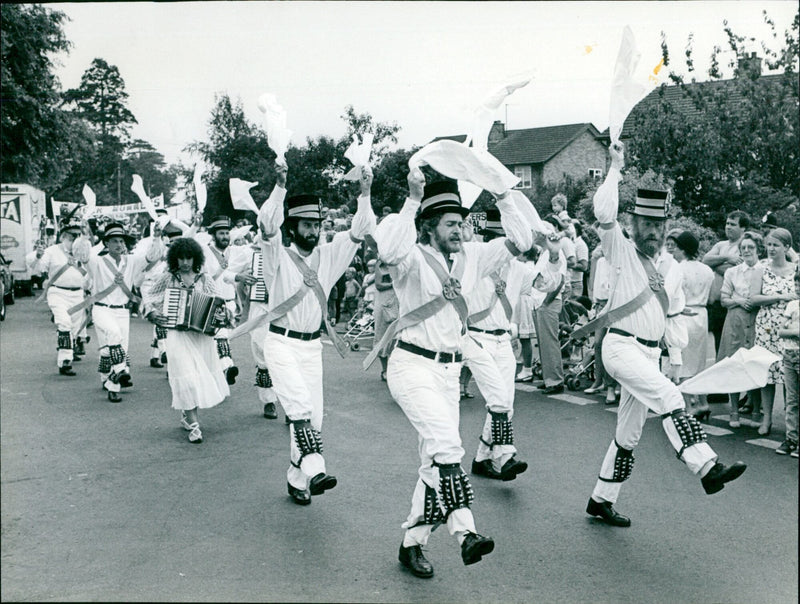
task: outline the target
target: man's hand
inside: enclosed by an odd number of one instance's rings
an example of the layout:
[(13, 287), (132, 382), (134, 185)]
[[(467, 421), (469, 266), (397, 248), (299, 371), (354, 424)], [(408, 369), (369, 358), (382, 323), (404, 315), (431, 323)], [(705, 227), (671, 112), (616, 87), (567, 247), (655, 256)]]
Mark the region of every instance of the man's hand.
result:
[(235, 274), (235, 281), (244, 283), (248, 285), (254, 284), (257, 280), (251, 273), (247, 272), (244, 272)]
[(166, 317), (160, 313), (156, 311), (152, 311), (146, 316), (147, 320), (157, 325), (161, 326), (165, 326), (168, 322)]
[(198, 211), (194, 216), (193, 221), (194, 226), (198, 227), (199, 228), (202, 224), (203, 217), (203, 213), (202, 211)]
[(620, 172), (624, 167), (624, 145), (619, 142), (612, 144), (609, 148), (609, 153), (611, 157), (611, 167), (616, 169)]
[(674, 384), (678, 385), (681, 380), (679, 376), (681, 365), (670, 364), (668, 372), (669, 374), (669, 378)]
[(371, 187), (373, 180), (373, 173), (371, 168), (367, 165), (362, 167), (359, 172), (360, 192), (362, 197), (366, 197), (370, 196)]
[(276, 185), (282, 188), (286, 189), (287, 176), (288, 168), (286, 165), (282, 164), (276, 162), (275, 166), (276, 176)]
[(162, 234), (162, 230), (158, 222), (156, 220), (153, 224), (152, 230), (152, 234), (154, 238), (160, 238)]
[(425, 178), (423, 173), (419, 168), (415, 168), (410, 171), (407, 178), (409, 186), (409, 197), (413, 200), (418, 202), (422, 200), (424, 194)]

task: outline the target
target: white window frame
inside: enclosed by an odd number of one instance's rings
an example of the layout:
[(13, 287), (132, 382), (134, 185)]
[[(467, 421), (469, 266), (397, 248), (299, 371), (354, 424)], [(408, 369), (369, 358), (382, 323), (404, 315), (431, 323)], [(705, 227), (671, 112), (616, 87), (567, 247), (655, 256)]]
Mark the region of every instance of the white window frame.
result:
[(532, 166), (520, 165), (518, 166), (514, 166), (514, 174), (520, 179), (520, 183), (513, 188), (517, 189), (528, 189), (532, 188)]

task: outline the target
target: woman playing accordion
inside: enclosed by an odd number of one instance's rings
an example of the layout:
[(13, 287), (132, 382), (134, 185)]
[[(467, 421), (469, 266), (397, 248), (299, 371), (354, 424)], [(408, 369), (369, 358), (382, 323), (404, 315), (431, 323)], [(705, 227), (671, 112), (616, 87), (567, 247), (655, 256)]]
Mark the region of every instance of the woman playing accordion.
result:
[[(147, 308), (153, 309), (146, 318), (157, 325), (169, 327), (166, 342), (166, 348), (169, 361), (169, 382), (172, 392), (172, 407), (181, 410), (181, 425), (189, 434), (189, 442), (200, 443), (202, 439), (198, 417), (198, 409), (216, 406), (228, 396), (230, 391), (222, 370), (213, 335), (201, 330), (183, 330), (174, 328), (176, 309), (169, 306), (181, 297), (173, 294), (183, 292), (190, 294), (181, 298), (188, 299), (196, 296), (203, 299), (214, 299), (216, 292), (214, 281), (207, 273), (202, 272), (204, 257), (200, 244), (189, 238), (177, 238), (170, 246), (167, 256), (168, 269), (154, 284), (145, 301)], [(214, 303), (208, 306), (213, 314)]]

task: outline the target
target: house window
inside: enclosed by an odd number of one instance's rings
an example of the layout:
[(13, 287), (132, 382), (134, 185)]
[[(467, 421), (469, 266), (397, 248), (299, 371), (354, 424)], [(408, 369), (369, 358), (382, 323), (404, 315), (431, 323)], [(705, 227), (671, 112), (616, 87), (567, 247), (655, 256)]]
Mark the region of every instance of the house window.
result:
[(589, 170), (588, 168), (588, 173), (589, 177), (593, 179), (597, 179), (602, 178), (603, 170), (602, 172), (602, 169), (593, 168), (595, 169), (590, 168)]
[(532, 172), (530, 166), (515, 166), (514, 169), (515, 176), (516, 176), (520, 179), (520, 183), (514, 188), (521, 189), (530, 189), (532, 186)]

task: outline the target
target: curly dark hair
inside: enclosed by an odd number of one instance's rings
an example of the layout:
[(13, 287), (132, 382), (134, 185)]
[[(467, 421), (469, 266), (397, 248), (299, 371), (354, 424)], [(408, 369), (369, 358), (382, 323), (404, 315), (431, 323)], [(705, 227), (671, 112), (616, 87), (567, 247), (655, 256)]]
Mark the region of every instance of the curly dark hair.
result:
[(191, 258), (193, 261), (193, 270), (199, 273), (204, 263), (204, 254), (202, 248), (194, 239), (185, 237), (179, 237), (172, 241), (168, 249), (167, 259), (169, 271), (173, 273), (178, 272), (179, 268), (178, 263), (178, 259), (187, 259)]

